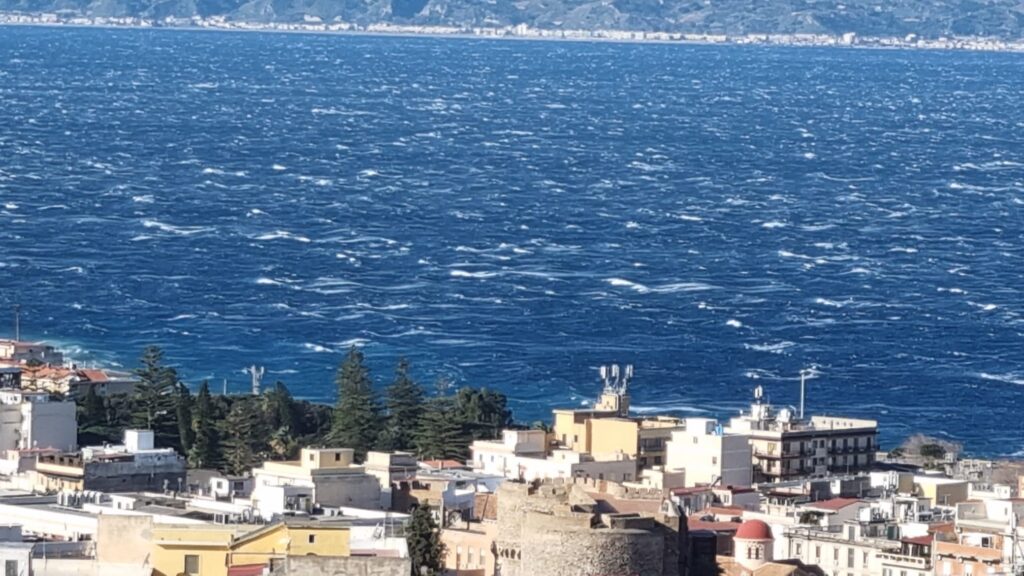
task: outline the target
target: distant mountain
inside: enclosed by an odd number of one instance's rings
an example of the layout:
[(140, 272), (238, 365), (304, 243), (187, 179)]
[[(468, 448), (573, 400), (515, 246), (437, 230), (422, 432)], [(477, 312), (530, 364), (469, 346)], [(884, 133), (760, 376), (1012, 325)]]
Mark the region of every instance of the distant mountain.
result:
[(1024, 0), (0, 0), (0, 10), (30, 12), (70, 11), (87, 16), (137, 16), (161, 19), (165, 17), (224, 16), (232, 20), (264, 22), (291, 22), (310, 17), (361, 24), (384, 23), (465, 26), (501, 26), (523, 24), (538, 28), (571, 29), (623, 29), (740, 35), (750, 33), (811, 33), (842, 34), (851, 31), (863, 36), (981, 36), (1008, 39), (1024, 39)]

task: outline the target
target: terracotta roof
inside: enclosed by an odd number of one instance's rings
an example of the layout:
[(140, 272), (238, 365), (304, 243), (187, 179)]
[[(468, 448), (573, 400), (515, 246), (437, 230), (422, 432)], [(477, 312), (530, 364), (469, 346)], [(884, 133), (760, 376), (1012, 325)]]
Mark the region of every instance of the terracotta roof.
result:
[(760, 520), (752, 519), (744, 522), (740, 525), (735, 535), (735, 539), (750, 540), (770, 540), (774, 539), (771, 529), (766, 523)]
[(833, 499), (814, 502), (807, 504), (806, 507), (817, 510), (830, 511), (837, 511), (847, 507), (862, 502), (858, 499), (852, 498), (833, 498)]
[(900, 541), (910, 544), (925, 545), (931, 545), (934, 540), (934, 535), (928, 535), (926, 536), (917, 537), (911, 538), (905, 538)]
[(228, 567), (228, 576), (262, 576), (263, 572), (267, 565), (263, 564), (250, 564), (246, 565), (239, 565)]
[(91, 369), (83, 369), (78, 371), (78, 374), (84, 377), (92, 382), (105, 382), (109, 380), (107, 374), (101, 370)]
[(495, 493), (476, 493), (473, 512), (475, 520), (479, 521), (486, 520), (497, 520), (497, 509), (498, 495)]

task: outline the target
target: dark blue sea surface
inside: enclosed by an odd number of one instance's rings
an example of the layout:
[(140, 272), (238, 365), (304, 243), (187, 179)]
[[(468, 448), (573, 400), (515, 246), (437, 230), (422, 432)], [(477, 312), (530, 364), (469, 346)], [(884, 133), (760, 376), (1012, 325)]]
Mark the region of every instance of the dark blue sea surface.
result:
[(84, 360), (132, 366), (144, 345), (159, 343), (189, 381), (247, 389), (243, 366), (259, 363), (301, 397), (332, 401), (332, 373), (348, 346), (362, 344), (377, 377), (385, 383), (398, 356), (406, 355), (425, 384), (440, 375), (506, 392), (523, 421), (543, 417), (554, 406), (577, 406), (597, 394), (599, 363), (635, 363), (634, 403), (638, 411), (729, 415), (745, 405), (759, 383), (776, 404), (797, 403), (799, 369), (815, 367), (807, 398), (811, 412), (877, 417), (887, 445), (916, 430), (960, 440), (976, 455), (1024, 454), (1024, 56), (999, 54), (458, 40), (241, 33), (0, 27), (0, 307), (21, 303), (26, 334), (63, 343)]

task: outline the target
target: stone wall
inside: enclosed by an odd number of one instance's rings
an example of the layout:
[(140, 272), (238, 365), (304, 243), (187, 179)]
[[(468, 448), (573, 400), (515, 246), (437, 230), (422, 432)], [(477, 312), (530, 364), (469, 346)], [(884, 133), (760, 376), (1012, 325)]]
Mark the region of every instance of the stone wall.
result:
[[(599, 486), (590, 480), (536, 484), (504, 483), (498, 493), (498, 530), (495, 545), (500, 573), (504, 576), (673, 576), (679, 574), (678, 518), (662, 516), (643, 518), (627, 515), (598, 515), (596, 501), (587, 494), (587, 490), (608, 489), (607, 485)], [(613, 488), (618, 498), (649, 496), (646, 490), (633, 491)]]

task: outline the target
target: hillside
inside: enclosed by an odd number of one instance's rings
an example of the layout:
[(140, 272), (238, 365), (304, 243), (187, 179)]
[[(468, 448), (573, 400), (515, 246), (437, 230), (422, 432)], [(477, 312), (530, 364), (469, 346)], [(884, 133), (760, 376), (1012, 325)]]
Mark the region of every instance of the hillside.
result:
[(228, 19), (263, 22), (299, 21), (308, 16), (364, 24), (378, 23), (431, 24), (462, 26), (500, 26), (524, 23), (537, 28), (593, 29), (625, 29), (729, 34), (764, 33), (857, 33), (864, 36), (984, 36), (1015, 40), (1024, 37), (1024, 0), (632, 0), (0, 0), (0, 10), (28, 12), (66, 11), (87, 16), (140, 16), (153, 18), (225, 15)]

